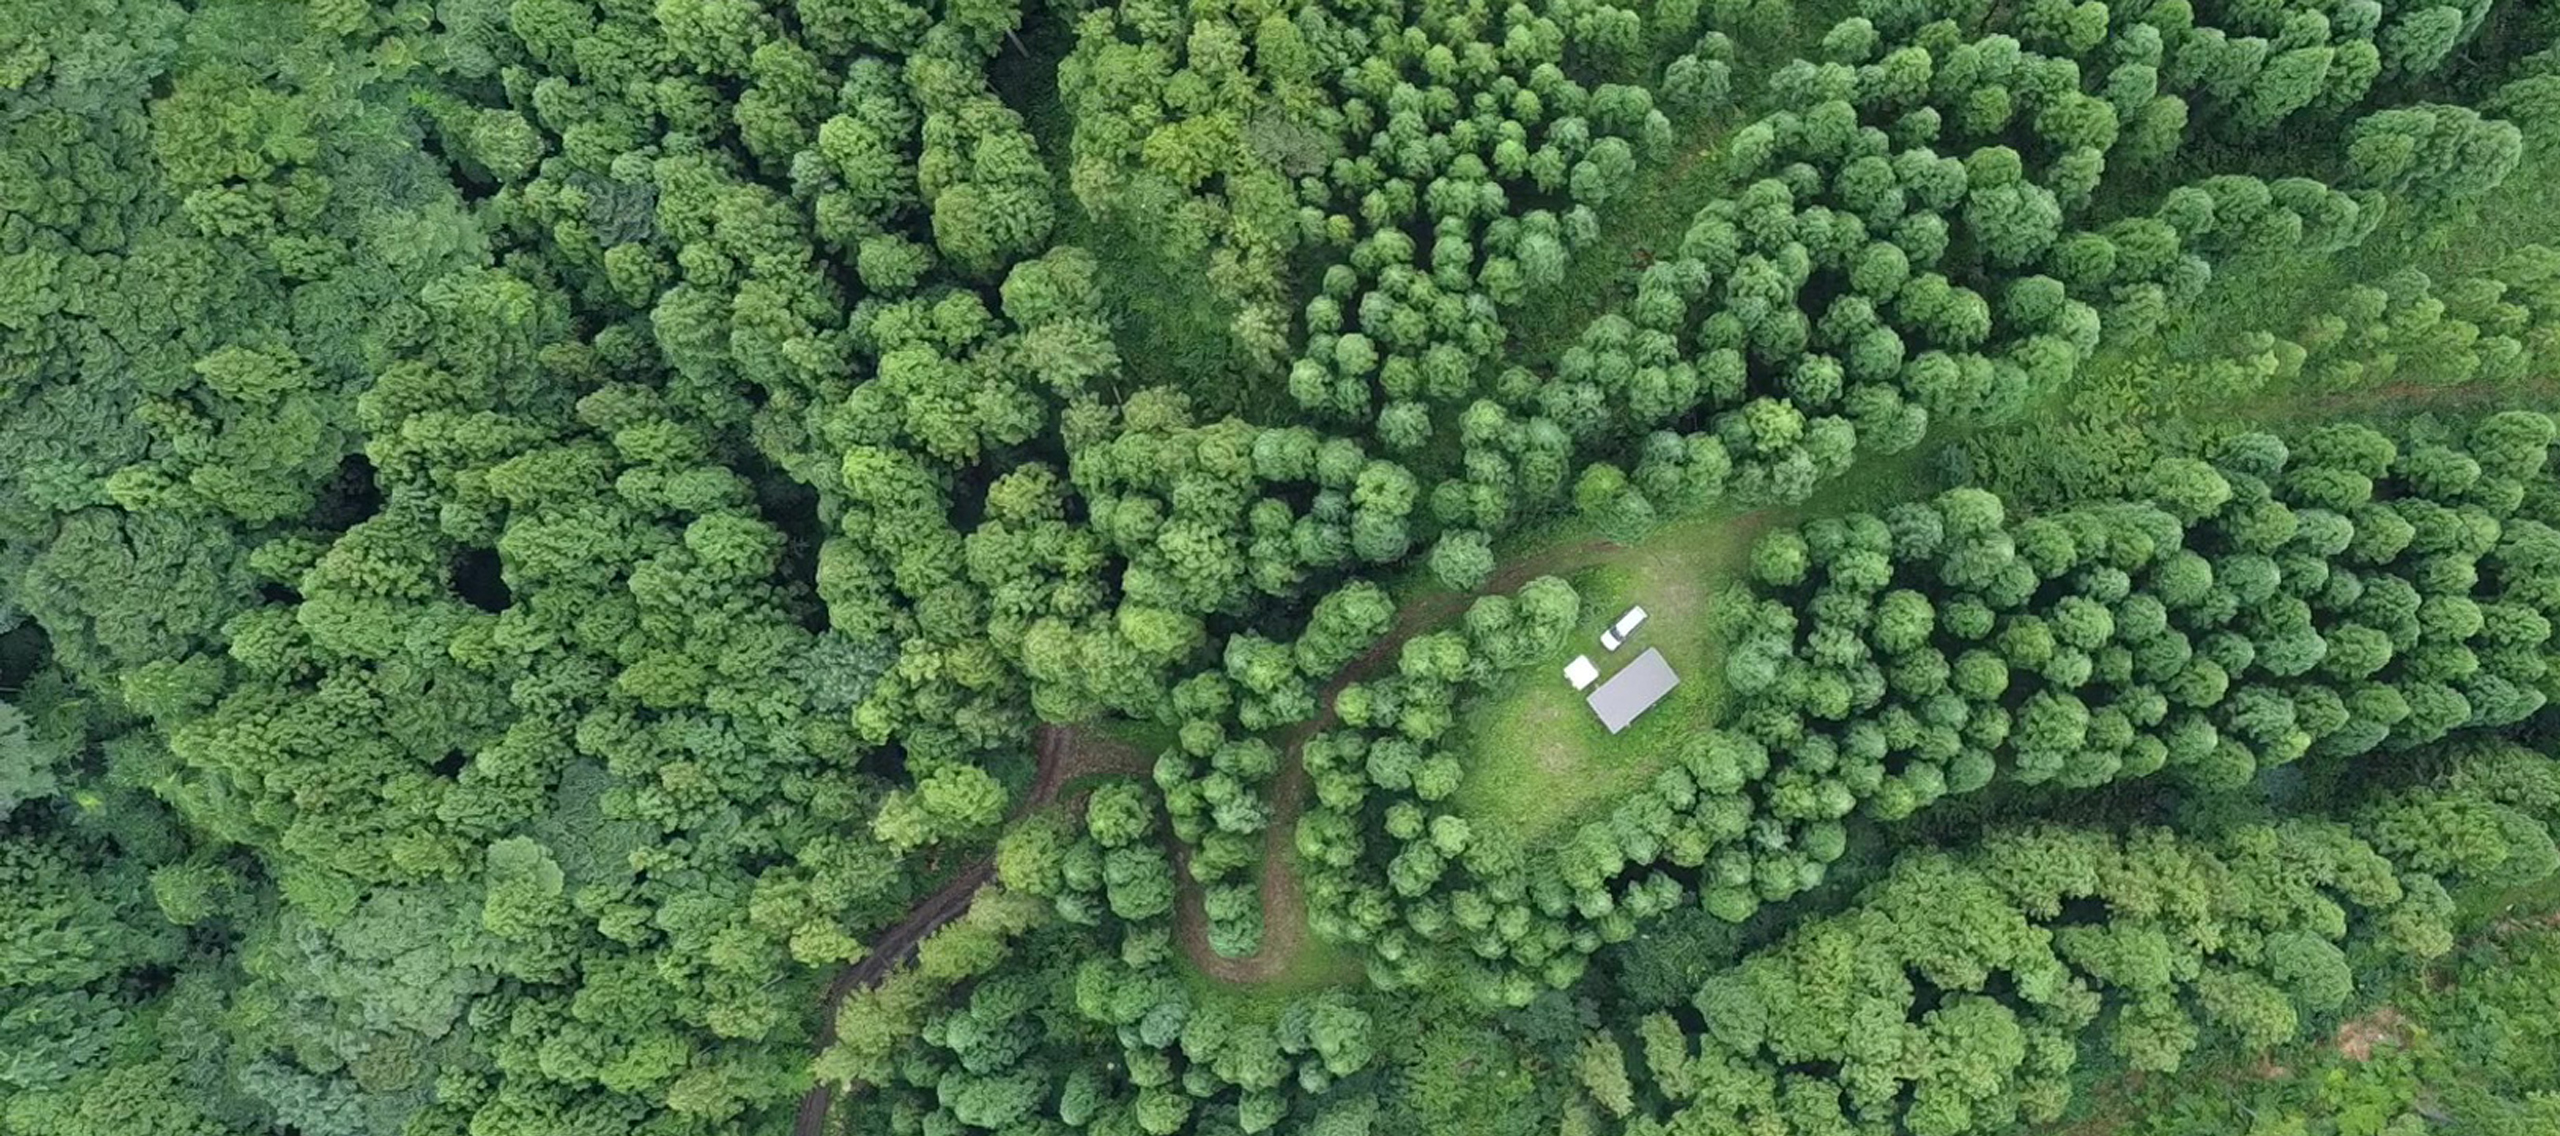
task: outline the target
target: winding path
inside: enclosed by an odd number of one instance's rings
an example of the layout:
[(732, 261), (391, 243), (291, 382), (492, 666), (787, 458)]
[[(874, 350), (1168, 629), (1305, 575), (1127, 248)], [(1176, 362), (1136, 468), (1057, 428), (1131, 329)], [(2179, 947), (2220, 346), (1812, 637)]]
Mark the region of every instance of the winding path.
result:
[[(1390, 667), (1406, 641), (1454, 619), (1479, 595), (1511, 592), (1538, 576), (1569, 574), (1603, 563), (1622, 546), (1597, 538), (1548, 546), (1504, 565), (1475, 592), (1435, 591), (1402, 604), (1382, 637), (1329, 681), (1319, 694), (1320, 713), (1284, 733), (1282, 762), (1271, 787), (1272, 817), (1264, 832), (1259, 890), (1265, 933), (1255, 954), (1234, 959), (1218, 955), (1208, 944), (1203, 889), (1191, 881), (1179, 847), (1175, 850), (1181, 885), (1175, 914), (1177, 935), (1192, 965), (1217, 980), (1236, 983), (1266, 982), (1288, 971), (1309, 941), (1304, 894), (1295, 866), (1294, 831), (1311, 785), (1300, 754), (1305, 741), (1340, 722), (1335, 703), (1343, 690)], [(904, 920), (881, 935), (864, 958), (837, 973), (822, 999), (818, 1050), (834, 1044), (838, 1010), (852, 991), (874, 985), (907, 960), (935, 930), (966, 912), (979, 889), (996, 878), (992, 854), (973, 863), (912, 908)], [(1074, 727), (1043, 724), (1035, 734), (1038, 770), (1030, 790), (1008, 819), (1008, 823), (1056, 800), (1063, 786), (1077, 774), (1112, 769), (1143, 770), (1145, 764), (1118, 753), (1079, 760), (1087, 745), (1107, 747)], [(823, 1080), (802, 1096), (793, 1136), (823, 1136), (837, 1094), (836, 1086)]]
[[(966, 912), (980, 889), (996, 877), (993, 854), (976, 861), (912, 908), (903, 921), (880, 936), (864, 958), (840, 971), (828, 987), (820, 1008), (820, 1029), (816, 1047), (821, 1051), (836, 1042), (836, 1019), (842, 1003), (854, 990), (877, 984), (897, 966), (913, 958), (921, 943), (940, 927)], [(1036, 732), (1037, 773), (1029, 792), (1008, 817), (1008, 824), (1055, 800), (1063, 787), (1076, 773), (1098, 771), (1077, 760), (1081, 742), (1076, 728), (1043, 724)], [(822, 1136), (837, 1093), (834, 1085), (822, 1080), (803, 1096), (794, 1126), (795, 1136)], [(1110, 761), (1095, 762), (1096, 767), (1110, 767)]]
[(1264, 830), (1259, 893), (1264, 923), (1263, 938), (1254, 954), (1232, 958), (1216, 953), (1208, 939), (1204, 889), (1190, 878), (1184, 856), (1177, 847), (1180, 886), (1176, 916), (1177, 936), (1195, 969), (1230, 984), (1267, 982), (1289, 971), (1308, 942), (1304, 892), (1295, 867), (1295, 826), (1311, 786), (1300, 754), (1305, 741), (1340, 722), (1335, 703), (1343, 689), (1390, 666), (1407, 640), (1438, 627), (1460, 613), (1478, 595), (1510, 592), (1538, 576), (1568, 574), (1599, 564), (1621, 547), (1605, 540), (1591, 539), (1549, 547), (1506, 564), (1473, 593), (1437, 591), (1400, 605), (1383, 637), (1330, 680), (1318, 695), (1320, 714), (1293, 726), (1282, 736), (1282, 761), (1270, 789), (1271, 818)]

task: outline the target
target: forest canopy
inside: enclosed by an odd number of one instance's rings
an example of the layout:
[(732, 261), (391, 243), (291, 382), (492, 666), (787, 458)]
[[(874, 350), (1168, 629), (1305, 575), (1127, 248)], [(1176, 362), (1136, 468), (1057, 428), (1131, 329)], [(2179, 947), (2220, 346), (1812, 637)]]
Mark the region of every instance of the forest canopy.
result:
[[(2528, 0), (16, 0), (0, 5), (0, 1136), (1425, 1136), (1931, 1136), (2050, 1131), (2139, 1086), (2170, 1095), (2400, 1009), (2463, 1025), (2388, 1033), (2387, 1056), (2316, 1053), (2325, 1089), (2269, 1084), (2255, 1134), (2550, 1130), (2551, 1008), (2499, 961), (2550, 973), (2560, 874), (2560, 11)], [(1581, 687), (1643, 651), (1678, 683), (1605, 728)]]

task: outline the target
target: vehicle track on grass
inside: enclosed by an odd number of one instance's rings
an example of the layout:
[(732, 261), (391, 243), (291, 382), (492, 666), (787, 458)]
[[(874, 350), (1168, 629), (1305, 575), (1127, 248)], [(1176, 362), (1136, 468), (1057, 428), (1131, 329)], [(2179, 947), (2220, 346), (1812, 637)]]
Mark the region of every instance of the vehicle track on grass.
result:
[[(995, 860), (992, 853), (974, 862), (914, 907), (901, 922), (880, 936), (863, 959), (842, 969), (830, 983), (820, 1006), (821, 1027), (815, 1048), (822, 1052), (837, 1040), (836, 1018), (844, 1000), (857, 989), (875, 986), (896, 967), (913, 958), (924, 939), (968, 910), (980, 888), (995, 880)], [(1065, 784), (1079, 774), (1108, 771), (1127, 765), (1125, 747), (1082, 736), (1076, 727), (1042, 724), (1035, 733), (1037, 771), (1030, 791), (1007, 819), (1008, 825), (1055, 801)], [(822, 1136), (837, 1093), (835, 1085), (822, 1080), (803, 1095), (794, 1126), (794, 1136)]]
[(1218, 954), (1209, 943), (1204, 889), (1189, 877), (1187, 854), (1177, 845), (1177, 937), (1194, 968), (1220, 981), (1243, 984), (1267, 982), (1289, 971), (1308, 944), (1304, 891), (1294, 864), (1294, 830), (1310, 786), (1300, 752), (1306, 740), (1339, 723), (1336, 701), (1343, 690), (1390, 665), (1405, 642), (1446, 623), (1480, 595), (1510, 592), (1538, 576), (1568, 574), (1602, 563), (1623, 547), (1605, 540), (1589, 539), (1544, 549), (1504, 565), (1476, 591), (1464, 593), (1438, 591), (1400, 605), (1382, 638), (1336, 674), (1318, 694), (1319, 715), (1290, 727), (1281, 738), (1282, 757), (1270, 792), (1271, 816), (1263, 835), (1259, 895), (1264, 927), (1262, 940), (1254, 954), (1231, 958)]
[(2282, 402), (2271, 418), (2329, 420), (2343, 416), (2413, 409), (2482, 410), (2499, 403), (2522, 405), (2536, 401), (2560, 398), (2560, 381), (2546, 379), (2510, 386), (2462, 383), (2445, 384), (2403, 380), (2363, 390), (2326, 393)]

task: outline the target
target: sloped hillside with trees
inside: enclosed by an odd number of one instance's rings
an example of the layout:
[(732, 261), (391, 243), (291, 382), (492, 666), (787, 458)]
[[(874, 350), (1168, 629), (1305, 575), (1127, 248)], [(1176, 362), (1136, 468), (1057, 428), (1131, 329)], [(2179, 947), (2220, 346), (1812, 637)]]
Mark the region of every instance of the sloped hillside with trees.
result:
[[(2481, 959), (2547, 971), (2560, 892), (2560, 11), (2534, 0), (15, 0), (0, 6), (0, 1136), (1725, 1136), (1929, 1136), (2036, 1131), (2164, 1093), (2200, 1126), (2240, 1123), (2192, 1097), (2344, 1028), (2388, 1038), (2316, 1087), (2269, 1079), (2254, 1132), (2540, 1131), (2551, 1115), (2548, 1007)], [(1683, 686), (1634, 731), (1602, 730), (1562, 669), (1638, 603)]]

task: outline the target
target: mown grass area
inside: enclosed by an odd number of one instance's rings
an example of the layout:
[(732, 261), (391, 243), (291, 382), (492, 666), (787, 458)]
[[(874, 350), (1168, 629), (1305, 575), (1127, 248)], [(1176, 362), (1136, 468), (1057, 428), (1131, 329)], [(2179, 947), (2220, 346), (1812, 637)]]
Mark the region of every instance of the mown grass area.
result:
[[(1569, 575), (1583, 601), (1581, 622), (1557, 655), (1509, 675), (1504, 686), (1475, 698), (1460, 721), (1473, 750), (1455, 802), (1462, 816), (1503, 825), (1531, 840), (1599, 803), (1628, 793), (1676, 757), (1684, 739), (1711, 723), (1722, 699), (1721, 662), (1705, 618), (1716, 588), (1732, 576), (1757, 529), (1750, 517), (1726, 512), (1674, 526), (1639, 546), (1613, 554), (1608, 563)], [(1569, 659), (1586, 654), (1602, 669), (1602, 682), (1649, 648), (1659, 648), (1682, 682), (1622, 734), (1612, 736), (1561, 673)], [(1632, 604), (1645, 606), (1650, 618), (1617, 652), (1603, 651), (1598, 637)]]
[[(1751, 544), (1770, 527), (1820, 516), (1878, 508), (1934, 487), (1935, 447), (1870, 459), (1799, 506), (1753, 510), (1722, 509), (1670, 523), (1635, 546), (1598, 552), (1597, 563), (1566, 575), (1582, 598), (1581, 622), (1563, 648), (1550, 657), (1506, 676), (1460, 709), (1467, 773), (1453, 801), (1459, 813), (1474, 821), (1504, 824), (1531, 839), (1591, 814), (1640, 785), (1675, 758), (1686, 737), (1715, 723), (1724, 703), (1721, 653), (1709, 618), (1719, 593), (1742, 579)], [(1622, 734), (1611, 736), (1561, 672), (1569, 659), (1588, 653), (1606, 677), (1650, 647), (1660, 647), (1682, 683)], [(1591, 540), (1584, 527), (1563, 520), (1528, 534), (1534, 546), (1504, 548), (1505, 561)], [(1598, 634), (1634, 603), (1648, 608), (1647, 624), (1617, 652), (1603, 653)]]
[(1262, 1024), (1276, 1020), (1289, 1004), (1302, 996), (1331, 988), (1355, 986), (1365, 983), (1365, 970), (1360, 958), (1344, 946), (1308, 934), (1298, 949), (1290, 953), (1287, 965), (1269, 978), (1247, 984), (1233, 982), (1202, 972), (1182, 950), (1174, 950), (1174, 963), (1187, 991), (1197, 1004), (1216, 1005), (1237, 1020)]

